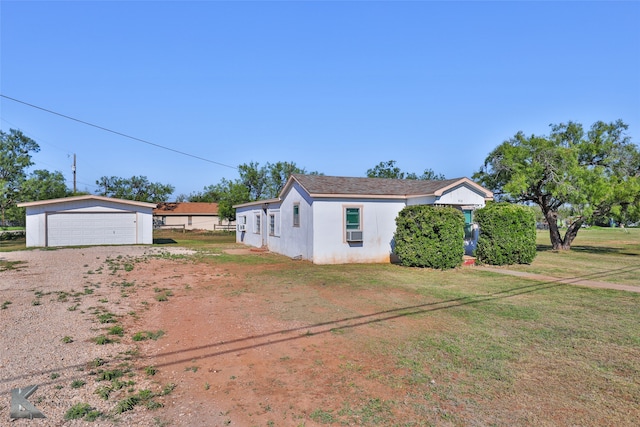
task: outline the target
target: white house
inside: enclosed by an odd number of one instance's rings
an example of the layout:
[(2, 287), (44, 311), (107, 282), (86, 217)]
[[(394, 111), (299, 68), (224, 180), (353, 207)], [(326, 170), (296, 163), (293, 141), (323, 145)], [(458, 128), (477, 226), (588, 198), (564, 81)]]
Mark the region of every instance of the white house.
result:
[(267, 248), (271, 251), (291, 257), (309, 260), (317, 264), (354, 263), (388, 263), (392, 260), (396, 217), (405, 206), (422, 204), (452, 206), (461, 209), (471, 230), (474, 210), (485, 206), (485, 202), (493, 198), (493, 193), (467, 178), (433, 181), (320, 176), (294, 174), (288, 180), (278, 198), (236, 205), (237, 241), (251, 246)]
[(94, 195), (79, 196), (31, 202), (19, 203), (18, 207), (26, 207), (26, 247), (73, 246), (119, 244), (153, 244), (153, 226), (152, 211), (157, 204), (110, 198)]

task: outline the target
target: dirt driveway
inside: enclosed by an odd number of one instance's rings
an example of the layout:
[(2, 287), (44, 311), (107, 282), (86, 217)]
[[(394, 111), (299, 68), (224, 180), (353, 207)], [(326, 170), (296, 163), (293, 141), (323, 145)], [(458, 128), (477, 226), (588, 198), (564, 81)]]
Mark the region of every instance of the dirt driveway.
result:
[[(167, 302), (151, 304), (138, 321), (129, 322), (128, 329), (160, 329), (167, 332), (167, 336), (155, 342), (144, 342), (142, 352), (147, 358), (145, 362), (159, 369), (157, 376), (164, 383), (174, 383), (178, 386), (171, 395), (172, 404), (162, 410), (163, 417), (181, 425), (304, 426), (319, 425), (332, 419), (328, 411), (337, 411), (346, 399), (369, 408), (353, 407), (352, 422), (356, 425), (387, 424), (393, 417), (383, 401), (398, 394), (392, 387), (382, 386), (376, 379), (376, 370), (394, 371), (394, 362), (373, 355), (367, 347), (371, 337), (402, 336), (406, 319), (394, 313), (393, 308), (417, 304), (414, 294), (390, 290), (387, 296), (389, 304), (381, 308), (377, 297), (363, 293), (356, 301), (347, 289), (320, 289), (292, 283), (284, 288), (265, 281), (258, 283), (246, 278), (259, 271), (277, 270), (283, 266), (269, 264), (253, 265), (230, 263), (193, 264), (181, 262), (153, 261), (139, 266), (128, 276), (130, 280), (141, 281), (153, 274), (162, 273), (154, 286), (160, 289), (171, 289), (172, 295)], [(139, 292), (136, 298), (149, 300), (149, 296)], [(364, 372), (368, 366), (376, 367), (372, 372)]]
[[(447, 425), (562, 425), (567, 412), (554, 412), (564, 403), (551, 401), (539, 386), (530, 391), (535, 400), (530, 403), (517, 394), (485, 394), (454, 368), (443, 373), (412, 360), (410, 346), (396, 351), (418, 331), (438, 332), (455, 330), (461, 323), (451, 316), (423, 315), (444, 308), (442, 300), (399, 287), (371, 288), (333, 282), (335, 275), (309, 281), (307, 264), (261, 253), (190, 256), (176, 248), (173, 253), (140, 247), (112, 247), (0, 253), (0, 304), (4, 303), (0, 315), (0, 426), (8, 422), (10, 389), (35, 384), (41, 388), (29, 399), (48, 419), (12, 421), (15, 426), (104, 425), (175, 426), (228, 426), (400, 425), (404, 426)], [(97, 420), (65, 420), (65, 414), (73, 405), (85, 403)], [(545, 376), (546, 387), (564, 387), (566, 382)], [(454, 381), (470, 392), (451, 392)], [(573, 420), (588, 421), (591, 414), (586, 412)], [(539, 380), (529, 375), (522, 381), (537, 384)], [(98, 345), (99, 337), (109, 341)], [(506, 392), (513, 386), (505, 383)]]
[[(75, 404), (85, 403), (108, 418), (99, 417), (91, 425), (211, 425), (317, 425), (328, 418), (322, 408), (334, 408), (347, 398), (370, 406), (352, 409), (356, 424), (388, 419), (392, 414), (379, 397), (395, 393), (375, 380), (375, 369), (369, 378), (361, 372), (364, 366), (378, 366), (382, 370), (394, 370), (390, 361), (373, 359), (364, 344), (370, 336), (402, 335), (404, 318), (394, 318), (393, 306), (404, 307), (416, 303), (415, 295), (389, 291), (390, 306), (367, 302), (366, 295), (353, 306), (343, 304), (350, 290), (300, 288), (290, 297), (287, 287), (275, 287), (269, 283), (254, 283), (246, 278), (254, 272), (281, 268), (276, 264), (245, 265), (240, 263), (193, 262), (187, 257), (139, 247), (86, 248), (0, 253), (0, 303), (6, 302), (0, 313), (0, 417), (9, 419), (10, 390), (36, 384), (40, 388), (29, 400), (48, 418), (13, 421), (13, 425), (75, 425), (81, 421), (64, 421), (66, 411)], [(159, 407), (151, 410), (141, 407), (113, 416), (114, 405), (141, 390), (152, 390)], [(131, 378), (122, 389), (112, 390), (106, 401), (98, 396), (105, 388), (99, 377), (118, 370), (126, 372), (124, 378)], [(159, 332), (162, 338), (135, 341), (133, 335)], [(301, 321), (297, 318), (313, 319), (315, 312), (317, 319), (335, 318), (331, 321)], [(111, 342), (98, 346), (96, 338), (107, 337)], [(122, 335), (110, 332), (115, 325), (123, 328)]]

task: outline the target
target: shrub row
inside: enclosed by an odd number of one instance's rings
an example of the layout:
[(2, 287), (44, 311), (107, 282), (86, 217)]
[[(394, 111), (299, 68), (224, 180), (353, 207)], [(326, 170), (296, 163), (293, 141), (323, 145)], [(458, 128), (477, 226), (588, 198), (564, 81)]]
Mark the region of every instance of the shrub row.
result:
[(399, 257), (401, 264), (406, 266), (425, 267), (440, 269), (453, 268), (459, 266), (462, 262), (464, 251), (464, 216), (459, 210), (449, 207), (436, 207), (423, 205), (407, 206), (401, 211), (396, 219), (395, 247), (394, 252)]
[(525, 206), (506, 203), (490, 203), (484, 208), (476, 211), (475, 219), (480, 229), (480, 234), (475, 255), (478, 261), (482, 263), (496, 265), (519, 264), (530, 264), (536, 256), (536, 223), (534, 211)]
[[(418, 205), (404, 208), (396, 219), (396, 227), (394, 252), (398, 257), (402, 265), (409, 266), (442, 269), (458, 267), (462, 262), (464, 251), (464, 218), (462, 213), (455, 208)], [(479, 225), (480, 233), (475, 254), (478, 262), (495, 265), (518, 264), (530, 264), (536, 256), (536, 225), (534, 212), (526, 206), (504, 203), (489, 203), (486, 207), (475, 212), (475, 220)]]

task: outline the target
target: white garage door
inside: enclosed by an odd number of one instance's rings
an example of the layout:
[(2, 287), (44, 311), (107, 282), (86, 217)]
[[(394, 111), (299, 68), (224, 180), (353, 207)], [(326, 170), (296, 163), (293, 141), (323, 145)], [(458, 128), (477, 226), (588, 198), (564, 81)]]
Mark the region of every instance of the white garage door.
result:
[(47, 217), (47, 246), (72, 246), (114, 244), (136, 244), (136, 213), (50, 213)]

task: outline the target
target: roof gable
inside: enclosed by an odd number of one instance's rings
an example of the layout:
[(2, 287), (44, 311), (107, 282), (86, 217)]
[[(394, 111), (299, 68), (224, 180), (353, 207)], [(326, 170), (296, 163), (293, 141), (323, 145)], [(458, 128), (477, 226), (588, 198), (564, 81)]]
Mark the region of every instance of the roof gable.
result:
[(87, 200), (93, 200), (99, 202), (109, 202), (141, 207), (152, 208), (156, 207), (156, 203), (150, 203), (123, 199), (113, 198), (96, 195), (83, 195), (81, 196), (76, 196), (61, 198), (44, 200), (29, 202), (18, 203), (17, 207), (30, 207), (50, 205)]
[(295, 180), (306, 192), (313, 197), (357, 197), (402, 198), (424, 196), (440, 196), (445, 192), (460, 185), (467, 185), (482, 194), (485, 198), (489, 199), (493, 197), (492, 192), (479, 185), (467, 178), (459, 178), (444, 180), (416, 180), (354, 177), (339, 177), (315, 175), (305, 175), (293, 174), (281, 192), (281, 196), (286, 193)]

